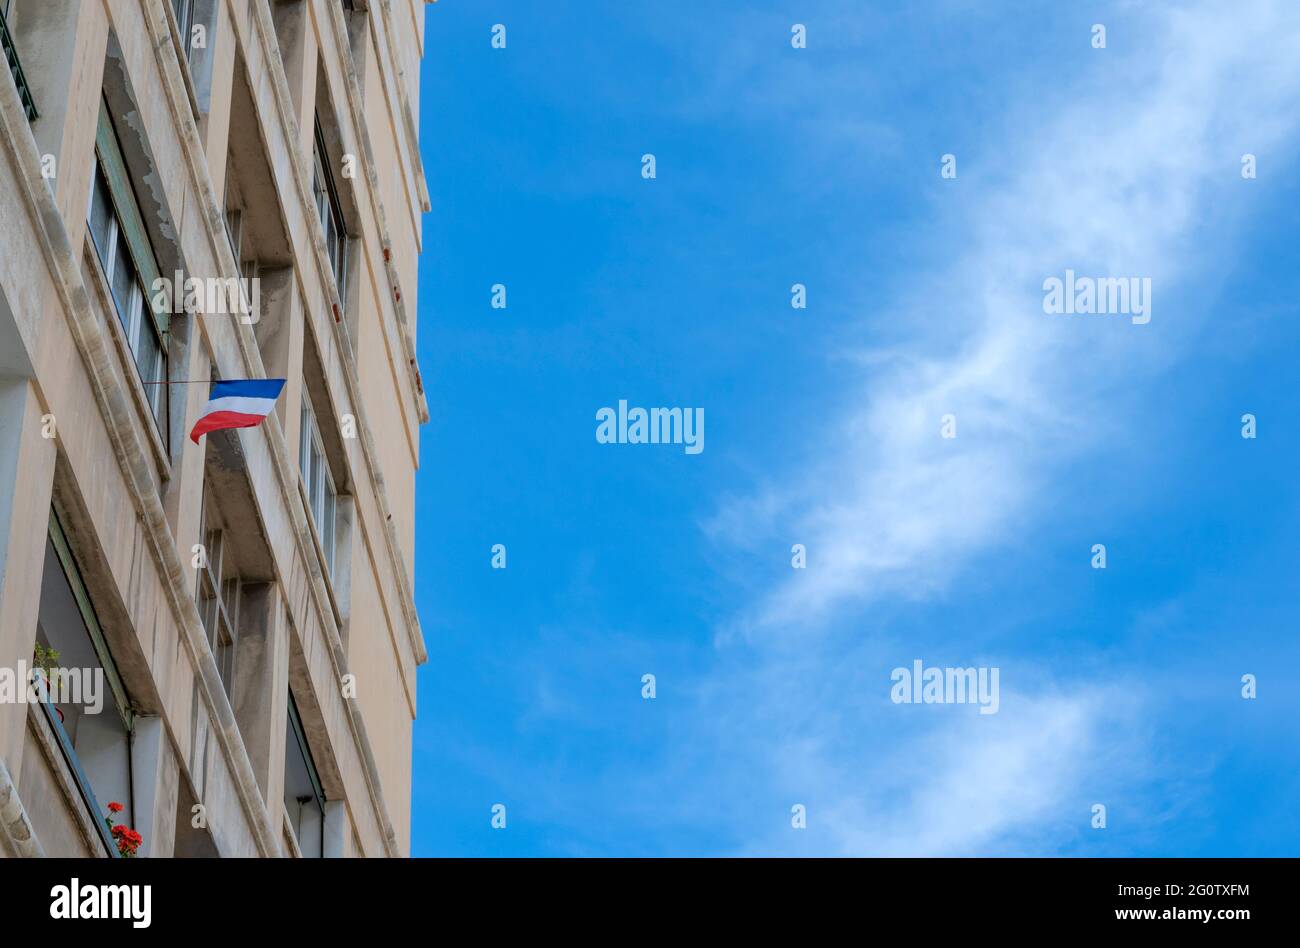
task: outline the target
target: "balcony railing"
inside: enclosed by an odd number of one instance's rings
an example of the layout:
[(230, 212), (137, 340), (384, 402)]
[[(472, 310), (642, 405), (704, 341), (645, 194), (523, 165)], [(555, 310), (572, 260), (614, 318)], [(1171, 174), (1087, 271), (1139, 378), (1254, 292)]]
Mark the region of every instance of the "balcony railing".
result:
[(25, 112), (29, 121), (34, 121), (39, 116), (29, 87), (23, 72), (14, 40), (5, 18), (3, 8), (0, 8), (0, 44), (3, 48), (4, 54), (15, 81)]

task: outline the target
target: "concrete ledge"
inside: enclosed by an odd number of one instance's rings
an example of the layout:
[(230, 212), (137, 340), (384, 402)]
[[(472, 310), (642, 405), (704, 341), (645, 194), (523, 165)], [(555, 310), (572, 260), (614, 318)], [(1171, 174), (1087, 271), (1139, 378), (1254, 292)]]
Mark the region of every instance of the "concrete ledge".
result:
[(43, 858), (45, 853), (37, 837), (4, 761), (0, 758), (0, 846), (1, 854), (10, 858)]

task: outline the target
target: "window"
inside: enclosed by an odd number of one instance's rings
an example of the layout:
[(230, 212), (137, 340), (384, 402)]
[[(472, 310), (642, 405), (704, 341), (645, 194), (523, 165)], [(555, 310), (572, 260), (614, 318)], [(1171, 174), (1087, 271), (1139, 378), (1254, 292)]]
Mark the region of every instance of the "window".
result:
[(194, 104), (199, 118), (208, 113), (210, 106), (213, 59), (211, 52), (213, 31), (215, 27), (217, 12), (216, 0), (171, 0), (172, 10), (175, 16), (177, 31), (174, 41), (178, 57), (188, 75)]
[(236, 206), (232, 206), (228, 201), (224, 216), (226, 234), (231, 247), (234, 258), (237, 263), (241, 262), (242, 226), (242, 210)]
[(188, 59), (192, 48), (192, 28), (194, 24), (194, 0), (172, 0), (173, 11), (175, 14), (182, 47), (183, 58)]
[[(359, 63), (363, 61), (366, 47), (368, 0), (340, 0), (346, 25), (350, 50), (354, 62)], [(365, 70), (358, 70), (357, 80), (359, 89), (365, 92)]]
[(246, 239), (244, 223), (244, 202), (238, 180), (233, 172), (234, 161), (232, 155), (227, 156), (227, 175), (225, 183), (224, 210), (224, 221), (226, 234), (236, 265), (240, 265), (246, 252), (251, 250)]
[(0, 0), (0, 43), (9, 68), (13, 76), (26, 115), (29, 121), (35, 121), (39, 116), (20, 62), (17, 49), (11, 29), (16, 15), (13, 0)]
[(234, 154), (228, 154), (224, 219), (226, 235), (241, 277), (240, 288), (241, 298), (238, 302), (243, 313), (247, 314), (246, 322), (256, 323), (260, 316), (256, 311), (260, 302), (260, 293), (256, 288), (260, 270), (250, 217), (246, 217), (246, 207), (239, 182), (233, 173), (235, 162)]
[(260, 266), (257, 260), (251, 258), (240, 262), (241, 282), (240, 286), (242, 311), (247, 315), (245, 321), (251, 321), (255, 327), (260, 320)]
[(123, 803), (125, 810), (115, 821), (131, 827), (135, 819), (131, 785), (130, 739), (134, 723), (133, 713), (77, 564), (57, 516), (51, 511), (41, 588), (36, 644), (59, 653), (47, 677), (51, 685), (50, 702), (41, 702), (40, 709), (51, 726), (80, 795), (110, 855), (119, 854), (104, 822), (106, 804), (111, 801)]
[(325, 799), (318, 772), (314, 762), (298, 710), (291, 691), (288, 702), (287, 729), (285, 753), (284, 799), (286, 818), (302, 856), (308, 858), (322, 858), (324, 851)]
[(205, 489), (202, 514), (201, 534), (205, 555), (205, 562), (199, 573), (199, 579), (196, 590), (196, 602), (220, 676), (228, 696), (230, 696), (233, 682), (234, 660), (241, 599), (241, 581), (225, 548), (225, 534), (219, 514), (209, 495)]
[(148, 287), (157, 285), (159, 277), (157, 262), (148, 239), (106, 104), (101, 102), (96, 142), (97, 163), (92, 182), (88, 219), (93, 244), (110, 289), (114, 305), (145, 391), (145, 395), (165, 444), (167, 437), (167, 348), (168, 314), (155, 312), (149, 301)]
[(329, 165), (329, 156), (320, 124), (318, 119), (315, 125), (314, 166), (313, 184), (317, 209), (325, 235), (325, 242), (340, 300), (346, 305), (346, 282), (345, 278), (347, 238), (341, 203)]
[(333, 573), (335, 538), (337, 495), (314, 410), (305, 389), (303, 394), (300, 441), (300, 464), (302, 477), (308, 500), (308, 505), (324, 555), (326, 572)]

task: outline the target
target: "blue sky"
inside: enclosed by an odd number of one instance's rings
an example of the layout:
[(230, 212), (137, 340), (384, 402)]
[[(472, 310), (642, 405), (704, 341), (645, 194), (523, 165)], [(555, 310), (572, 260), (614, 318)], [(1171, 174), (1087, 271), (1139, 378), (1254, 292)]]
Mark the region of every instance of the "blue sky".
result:
[[(433, 419), (423, 430), (417, 501), (417, 599), (431, 658), (419, 672), (412, 851), (418, 855), (1294, 855), (1300, 847), (1300, 716), (1296, 361), (1300, 254), (1296, 236), (1300, 7), (1288, 2), (1195, 2), (1156, 11), (1138, 3), (566, 2), (441, 2), (427, 8), (420, 133), (434, 211), (424, 219), (419, 348)], [(1151, 277), (1151, 320), (1043, 313), (1043, 281), (1071, 268), (1081, 275)], [(998, 667), (1000, 709), (891, 703), (891, 670), (920, 659), (929, 667)], [(618, 403), (704, 409), (705, 447), (597, 444), (595, 412)], [(807, 309), (790, 307), (792, 284), (808, 286)], [(1241, 675), (1258, 675), (1258, 698), (1242, 698)], [(807, 546), (807, 569), (791, 569), (792, 544)], [(793, 23), (807, 26), (807, 49), (790, 47)], [(489, 306), (494, 283), (507, 286), (507, 309)], [(1258, 438), (1240, 436), (1244, 413), (1257, 416)], [(1094, 543), (1107, 546), (1107, 569), (1091, 568)], [(956, 155), (957, 178), (940, 177), (942, 155)], [(495, 543), (507, 546), (507, 568), (490, 568)], [(1244, 153), (1256, 155), (1258, 178), (1241, 177)], [(1107, 26), (1106, 49), (1091, 46), (1093, 23)], [(507, 806), (506, 829), (490, 826), (495, 803)], [(644, 153), (656, 155), (657, 178), (641, 177)], [(939, 436), (943, 415), (956, 416), (956, 438)], [(1090, 826), (1095, 803), (1107, 806), (1106, 828)], [(656, 675), (656, 698), (640, 697), (645, 673)], [(793, 805), (806, 806), (807, 828), (791, 827)], [(496, 23), (506, 25), (506, 49), (491, 48)]]

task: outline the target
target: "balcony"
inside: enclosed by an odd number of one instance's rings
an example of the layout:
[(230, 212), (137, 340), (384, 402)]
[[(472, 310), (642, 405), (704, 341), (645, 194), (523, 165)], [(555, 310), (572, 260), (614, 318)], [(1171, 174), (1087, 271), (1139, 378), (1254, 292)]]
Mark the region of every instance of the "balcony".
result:
[(39, 116), (29, 87), (23, 72), (14, 40), (5, 17), (3, 6), (0, 6), (0, 44), (3, 48), (4, 54), (13, 77), (28, 120), (33, 121)]

